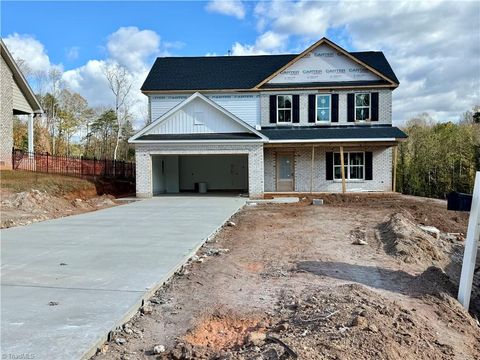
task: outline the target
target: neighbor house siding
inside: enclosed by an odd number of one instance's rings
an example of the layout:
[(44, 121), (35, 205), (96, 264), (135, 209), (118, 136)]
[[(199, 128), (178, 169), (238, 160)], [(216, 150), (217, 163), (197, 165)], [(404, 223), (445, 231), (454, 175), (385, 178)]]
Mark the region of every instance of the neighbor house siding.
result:
[[(326, 180), (326, 152), (330, 151), (335, 152), (339, 152), (338, 148), (315, 147), (314, 155), (313, 178), (313, 187), (311, 190), (312, 158), (312, 147), (300, 147), (292, 149), (284, 148), (280, 150), (285, 151), (290, 150), (295, 153), (295, 172), (294, 191), (301, 192), (342, 192), (342, 186), (341, 181)], [(360, 181), (347, 181), (346, 185), (347, 191), (353, 192), (358, 191), (391, 191), (392, 183), (392, 148), (366, 147), (361, 149), (348, 147), (343, 151), (371, 151), (373, 154), (373, 179)], [(265, 180), (265, 192), (276, 192), (276, 156), (277, 150), (274, 148), (266, 148), (264, 156), (265, 162), (264, 168)]]
[(13, 144), (13, 79), (12, 74), (2, 56), (1, 60), (0, 75), (1, 96), (0, 107), (0, 168), (11, 169), (11, 155)]
[[(260, 116), (260, 105), (259, 101), (260, 95), (256, 93), (233, 93), (213, 94), (203, 93), (203, 95), (212, 100), (225, 109), (247, 123), (254, 127), (258, 124)], [(152, 122), (156, 120), (162, 115), (185, 100), (194, 93), (186, 94), (150, 95), (150, 109)]]
[(138, 197), (152, 197), (152, 155), (178, 155), (195, 154), (199, 155), (218, 154), (248, 154), (248, 171), (249, 193), (250, 197), (262, 197), (264, 190), (264, 172), (263, 168), (264, 164), (263, 147), (263, 143), (255, 144), (235, 144), (181, 144), (176, 145), (158, 144), (136, 144), (136, 191)]
[(355, 123), (347, 122), (347, 93), (364, 92), (379, 92), (379, 117), (378, 121), (369, 122), (372, 124), (392, 124), (392, 90), (386, 89), (366, 89), (364, 90), (346, 90), (329, 92), (303, 91), (274, 91), (262, 92), (260, 96), (260, 122), (262, 127), (269, 126), (277, 126), (274, 124), (270, 123), (270, 116), (269, 109), (270, 95), (291, 94), (298, 94), (300, 103), (300, 119), (299, 123), (290, 123), (278, 125), (279, 126), (329, 126), (327, 125), (320, 125), (308, 122), (308, 94), (331, 94), (335, 93), (339, 94), (338, 115), (339, 121), (331, 124), (335, 126), (340, 125), (352, 125)]
[(12, 87), (13, 95), (13, 109), (27, 113), (33, 113), (33, 111), (27, 100), (17, 84), (13, 79), (11, 83), (12, 83), (13, 89)]

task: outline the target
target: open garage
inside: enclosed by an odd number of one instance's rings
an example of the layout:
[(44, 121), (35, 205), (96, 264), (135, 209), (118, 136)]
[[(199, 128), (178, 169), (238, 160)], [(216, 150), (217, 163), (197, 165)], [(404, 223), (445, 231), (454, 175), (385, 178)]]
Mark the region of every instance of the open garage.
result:
[(185, 155), (152, 155), (152, 190), (154, 195), (184, 192), (203, 192), (205, 188), (209, 192), (217, 192), (248, 193), (248, 154), (222, 154), (200, 155), (193, 154)]

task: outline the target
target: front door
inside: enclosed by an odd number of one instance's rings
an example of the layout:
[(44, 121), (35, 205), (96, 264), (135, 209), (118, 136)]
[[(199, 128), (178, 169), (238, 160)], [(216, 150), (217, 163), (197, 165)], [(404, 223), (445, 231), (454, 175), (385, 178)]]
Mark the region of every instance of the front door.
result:
[(277, 153), (277, 192), (294, 192), (294, 153)]

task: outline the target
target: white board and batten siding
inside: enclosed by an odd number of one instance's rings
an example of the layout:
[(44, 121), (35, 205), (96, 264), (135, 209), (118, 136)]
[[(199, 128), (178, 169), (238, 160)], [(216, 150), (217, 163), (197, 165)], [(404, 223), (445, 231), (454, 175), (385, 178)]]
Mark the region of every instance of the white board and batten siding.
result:
[[(258, 93), (233, 93), (229, 94), (202, 94), (245, 122), (254, 127), (260, 119), (260, 98)], [(150, 95), (150, 112), (152, 122), (159, 118), (162, 115), (185, 100), (193, 94), (179, 94), (157, 95)]]
[(148, 134), (184, 134), (207, 133), (232, 133), (247, 132), (246, 128), (235, 121), (224, 113), (213, 107), (200, 98), (197, 98), (186, 105), (180, 108), (164, 119), (157, 125), (148, 131)]

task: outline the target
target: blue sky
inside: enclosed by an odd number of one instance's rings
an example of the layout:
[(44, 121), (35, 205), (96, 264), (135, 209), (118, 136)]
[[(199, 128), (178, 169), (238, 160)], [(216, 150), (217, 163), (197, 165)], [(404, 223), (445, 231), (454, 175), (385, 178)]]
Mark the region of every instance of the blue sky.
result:
[(106, 105), (112, 100), (100, 71), (102, 64), (117, 61), (128, 68), (134, 81), (136, 117), (141, 118), (145, 107), (145, 98), (138, 90), (156, 56), (225, 55), (229, 49), (236, 55), (299, 52), (325, 35), (348, 50), (383, 50), (402, 84), (394, 93), (394, 121), (401, 122), (426, 111), (439, 121), (457, 120), (460, 114), (479, 103), (480, 73), (480, 33), (480, 5), (478, 1), (336, 1), (240, 1), (216, 0), (187, 2), (147, 1), (98, 2), (92, 1), (45, 2), (1, 1), (1, 35), (14, 56), (23, 59), (32, 72), (56, 67), (62, 71), (65, 85), (83, 95), (93, 106)]
[[(144, 29), (150, 29), (160, 34), (164, 42), (181, 42), (183, 46), (175, 49), (175, 55), (181, 56), (196, 55), (203, 55), (207, 53), (226, 53), (232, 44), (232, 40), (244, 42), (255, 39), (256, 33), (254, 25), (251, 21), (241, 21), (215, 13), (205, 11), (205, 2), (196, 1), (190, 2), (155, 2), (151, 1), (141, 2), (96, 2), (92, 1), (46, 2), (2, 1), (1, 31), (3, 36), (13, 33), (32, 35), (46, 46), (52, 63), (63, 63), (66, 68), (79, 66), (90, 59), (105, 56), (105, 50), (102, 46), (109, 35), (121, 27), (135, 26)], [(72, 47), (79, 47), (79, 58), (72, 61), (66, 55)], [(14, 14), (22, 14), (21, 22)]]

